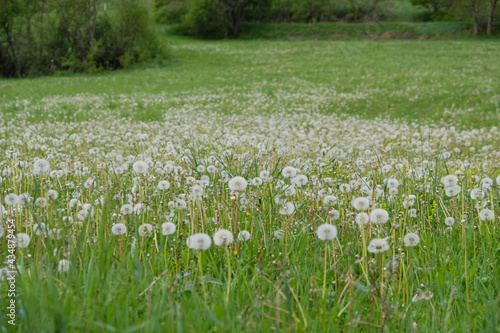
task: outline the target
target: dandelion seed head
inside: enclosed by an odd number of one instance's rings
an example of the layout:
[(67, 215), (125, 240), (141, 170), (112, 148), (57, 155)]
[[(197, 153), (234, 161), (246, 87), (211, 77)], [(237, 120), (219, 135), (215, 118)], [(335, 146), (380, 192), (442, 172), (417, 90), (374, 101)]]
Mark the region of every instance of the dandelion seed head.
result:
[(213, 238), (214, 244), (217, 246), (226, 246), (232, 243), (234, 239), (233, 235), (229, 230), (225, 229), (220, 229), (214, 233)]
[(323, 241), (327, 241), (335, 239), (337, 236), (337, 228), (334, 226), (330, 224), (323, 224), (318, 227), (317, 231), (317, 235), (319, 239)]

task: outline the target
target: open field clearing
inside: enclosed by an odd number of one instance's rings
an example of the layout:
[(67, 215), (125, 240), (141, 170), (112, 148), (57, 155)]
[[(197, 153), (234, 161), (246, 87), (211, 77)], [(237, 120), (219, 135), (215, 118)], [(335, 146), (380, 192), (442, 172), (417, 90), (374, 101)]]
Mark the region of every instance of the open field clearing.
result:
[[(332, 332), (412, 332), (500, 332), (500, 233), (498, 222), (500, 199), (500, 44), (491, 42), (469, 41), (456, 42), (287, 41), (196, 41), (172, 37), (170, 43), (172, 59), (166, 67), (136, 69), (95, 76), (90, 75), (0, 81), (0, 194), (1, 308), (1, 332)], [(16, 326), (10, 325), (12, 299)]]

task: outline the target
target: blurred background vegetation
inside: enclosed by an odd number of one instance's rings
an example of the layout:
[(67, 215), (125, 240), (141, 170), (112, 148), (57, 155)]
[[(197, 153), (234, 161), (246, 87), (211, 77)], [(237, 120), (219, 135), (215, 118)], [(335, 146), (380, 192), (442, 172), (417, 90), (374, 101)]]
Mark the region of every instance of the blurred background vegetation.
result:
[(143, 62), (161, 62), (166, 59), (167, 55), (158, 24), (168, 27), (168, 33), (206, 38), (280, 38), (291, 39), (312, 38), (345, 39), (353, 38), (394, 39), (433, 38), (443, 36), (471, 36), (500, 34), (498, 0), (0, 0), (0, 77), (20, 77), (83, 72), (92, 73), (128, 67)]
[(487, 34), (492, 34), (495, 20), (498, 16), (496, 9), (498, 0), (154, 0), (155, 16), (158, 23), (179, 24), (179, 32), (202, 37), (236, 37), (244, 32), (245, 22), (266, 23), (305, 23), (334, 22), (355, 23), (378, 22), (412, 22), (447, 21), (470, 22), (472, 35)]

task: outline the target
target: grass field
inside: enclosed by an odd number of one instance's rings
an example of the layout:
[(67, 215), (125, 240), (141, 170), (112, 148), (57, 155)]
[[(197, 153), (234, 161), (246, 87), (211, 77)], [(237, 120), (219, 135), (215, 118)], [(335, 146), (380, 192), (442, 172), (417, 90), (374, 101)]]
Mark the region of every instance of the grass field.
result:
[[(0, 81), (0, 190), (0, 250), (4, 261), (1, 275), (1, 332), (294, 332), (373, 331), (396, 332), (500, 332), (500, 232), (498, 226), (500, 187), (500, 61), (500, 44), (495, 41), (331, 41), (321, 40), (275, 41), (268, 40), (202, 41), (169, 36), (170, 61), (166, 64), (104, 74)], [(15, 326), (9, 324), (11, 300), (15, 300)], [(15, 279), (15, 297), (9, 290)]]

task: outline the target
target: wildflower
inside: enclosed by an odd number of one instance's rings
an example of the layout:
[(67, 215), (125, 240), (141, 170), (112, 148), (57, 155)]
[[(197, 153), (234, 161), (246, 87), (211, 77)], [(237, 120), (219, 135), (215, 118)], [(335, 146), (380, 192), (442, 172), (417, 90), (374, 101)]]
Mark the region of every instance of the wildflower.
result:
[(335, 205), (337, 202), (337, 197), (336, 197), (332, 195), (328, 195), (323, 198), (323, 205), (327, 206), (328, 205)]
[(369, 222), (370, 218), (368, 214), (366, 213), (359, 213), (357, 214), (356, 215), (356, 222), (360, 225), (367, 224)]
[(176, 226), (174, 223), (170, 222), (166, 222), (164, 223), (163, 223), (161, 227), (162, 227), (162, 234), (165, 236), (173, 234), (176, 232)]
[(283, 177), (288, 178), (290, 178), (295, 177), (296, 173), (296, 169), (294, 167), (288, 166), (284, 168), (283, 167), (282, 173)]
[(167, 181), (167, 180), (163, 180), (158, 183), (157, 188), (162, 191), (167, 190), (170, 188), (170, 182)]
[(333, 210), (330, 210), (328, 214), (331, 219), (336, 220), (340, 218), (340, 212), (335, 209), (331, 209)]
[(246, 188), (248, 183), (246, 179), (240, 176), (236, 176), (236, 177), (231, 178), (228, 183), (229, 189), (232, 191), (245, 191)]
[(290, 185), (291, 186), (286, 186), (284, 192), (286, 196), (294, 196), (296, 194), (296, 190), (294, 186)]
[(65, 272), (69, 271), (71, 262), (70, 261), (65, 259), (61, 259), (58, 264), (58, 272), (62, 273)]
[(318, 227), (317, 231), (317, 235), (319, 239), (323, 241), (327, 241), (335, 239), (337, 236), (337, 228), (334, 226), (330, 224), (323, 224)]
[(198, 185), (194, 185), (191, 189), (191, 196), (194, 198), (201, 198), (203, 194), (203, 189), (202, 187)]
[(263, 181), (262, 178), (258, 177), (257, 177), (252, 180), (252, 184), (255, 186), (259, 186), (262, 185)]
[(292, 181), (292, 182), (295, 186), (300, 187), (306, 185), (308, 183), (308, 179), (307, 176), (303, 175), (297, 175)]
[(413, 304), (414, 303), (418, 301), (423, 299), (425, 300), (429, 300), (433, 297), (433, 293), (429, 291), (425, 291), (425, 292), (419, 289), (418, 289), (416, 293), (412, 299)]
[(389, 249), (389, 246), (386, 240), (387, 239), (378, 239), (376, 238), (371, 240), (367, 248), (370, 253), (380, 253), (385, 251)]
[(5, 204), (9, 206), (16, 206), (20, 201), (19, 196), (13, 193), (9, 193), (11, 194), (7, 194), (4, 199)]
[(370, 214), (370, 220), (375, 224), (383, 224), (387, 222), (389, 218), (389, 215), (387, 211), (383, 209), (374, 209)]
[(229, 230), (225, 229), (221, 229), (217, 231), (216, 231), (214, 235), (213, 236), (214, 244), (217, 246), (224, 246), (228, 245), (232, 243), (234, 239), (233, 235)]
[(146, 223), (139, 226), (138, 231), (139, 235), (143, 237), (148, 236), (150, 236), (152, 233), (153, 226), (150, 224)]
[(127, 233), (127, 228), (124, 224), (120, 223), (116, 223), (118, 224), (113, 225), (111, 229), (111, 232), (115, 235), (123, 235)]
[(149, 167), (147, 163), (143, 161), (136, 161), (133, 165), (133, 171), (138, 174), (145, 174), (148, 170)]
[(279, 210), (279, 214), (284, 215), (291, 215), (294, 213), (295, 209), (295, 205), (291, 202), (286, 202), (286, 204), (281, 206), (281, 207)]
[(34, 173), (37, 174), (45, 174), (50, 172), (50, 165), (48, 161), (44, 159), (37, 159), (34, 163)]
[(241, 241), (247, 241), (249, 240), (251, 236), (250, 232), (249, 232), (245, 230), (238, 232), (238, 240)]
[(48, 190), (47, 193), (47, 197), (52, 200), (54, 200), (58, 198), (58, 192), (54, 190)]
[(208, 235), (204, 233), (198, 233), (189, 237), (187, 241), (187, 244), (191, 249), (203, 251), (208, 249), (211, 245), (212, 241), (209, 235)]
[(409, 216), (413, 218), (417, 217), (417, 209), (411, 208), (413, 209), (410, 209), (408, 210)]
[(215, 166), (211, 165), (210, 164), (207, 168), (207, 172), (210, 173), (214, 174), (217, 170), (217, 168)]
[(19, 248), (27, 248), (30, 242), (30, 238), (28, 234), (24, 233), (18, 233), (16, 237), (16, 246)]
[(363, 197), (357, 197), (359, 198), (355, 198), (352, 202), (352, 206), (357, 210), (365, 210), (369, 208), (370, 202), (367, 198)]
[(274, 232), (274, 236), (278, 239), (282, 239), (283, 235), (284, 237), (284, 232), (281, 230), (277, 230)]
[(129, 204), (126, 204), (121, 207), (120, 212), (123, 215), (128, 215), (133, 213), (134, 212), (134, 208), (133, 206)]
[(414, 233), (409, 233), (405, 235), (403, 239), (404, 243), (407, 247), (412, 247), (418, 245), (418, 244), (420, 241), (418, 234)]
[(446, 187), (445, 190), (445, 194), (449, 197), (453, 197), (457, 195), (461, 192), (461, 187), (459, 186), (453, 186), (449, 187)]
[(391, 189), (392, 188), (397, 188), (399, 185), (399, 181), (396, 179), (392, 178), (387, 180), (387, 188)]
[(494, 212), (492, 210), (488, 209), (484, 209), (479, 212), (479, 218), (483, 221), (489, 221), (493, 220), (494, 216)]
[(455, 219), (452, 217), (446, 217), (444, 222), (447, 226), (451, 226), (455, 224)]

